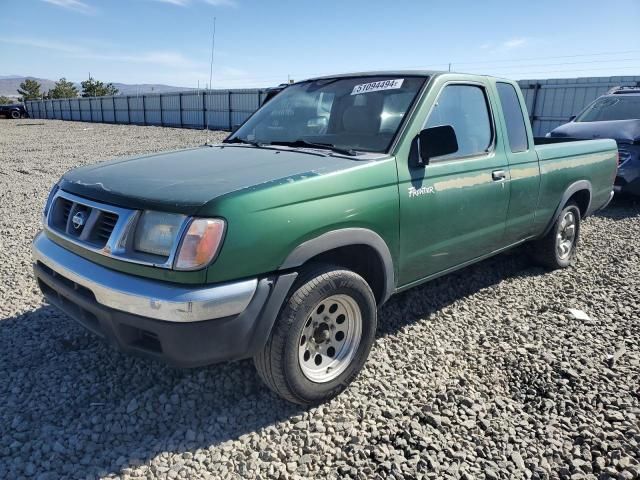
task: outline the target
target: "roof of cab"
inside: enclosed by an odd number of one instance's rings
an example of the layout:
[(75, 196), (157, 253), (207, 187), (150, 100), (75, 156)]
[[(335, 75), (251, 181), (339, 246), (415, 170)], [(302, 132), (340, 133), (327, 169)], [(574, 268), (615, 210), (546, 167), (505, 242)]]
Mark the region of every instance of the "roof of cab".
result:
[(305, 79), (304, 81), (315, 80), (339, 78), (344, 78), (364, 76), (419, 76), (430, 77), (436, 75), (451, 72), (424, 70), (388, 70), (386, 71), (373, 71), (357, 72), (318, 76)]
[(461, 75), (470, 77), (483, 78), (490, 78), (496, 81), (502, 81), (513, 82), (512, 80), (504, 78), (486, 75), (457, 72), (453, 72), (434, 70), (383, 70), (379, 71), (370, 71), (346, 73), (313, 77), (302, 80), (301, 82), (328, 79), (373, 76), (413, 76), (432, 77), (447, 74)]

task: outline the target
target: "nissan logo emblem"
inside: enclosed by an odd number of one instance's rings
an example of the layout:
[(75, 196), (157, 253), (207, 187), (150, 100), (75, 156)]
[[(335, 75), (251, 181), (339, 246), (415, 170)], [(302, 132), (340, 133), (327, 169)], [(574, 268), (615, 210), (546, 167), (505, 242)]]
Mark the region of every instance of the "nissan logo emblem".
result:
[(77, 230), (81, 228), (85, 224), (86, 220), (85, 213), (80, 211), (73, 216), (72, 220), (73, 228)]

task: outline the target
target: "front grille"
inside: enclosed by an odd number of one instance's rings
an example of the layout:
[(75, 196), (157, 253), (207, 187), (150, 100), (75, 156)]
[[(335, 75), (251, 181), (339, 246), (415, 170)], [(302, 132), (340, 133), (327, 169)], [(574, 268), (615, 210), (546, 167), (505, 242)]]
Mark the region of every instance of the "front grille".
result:
[(66, 228), (67, 222), (69, 218), (69, 216), (73, 206), (73, 202), (67, 200), (61, 197), (60, 201), (62, 201), (63, 215), (63, 225), (66, 230)]
[(102, 248), (107, 244), (116, 225), (119, 217), (117, 214), (79, 202), (72, 201), (62, 196), (58, 196), (55, 201), (49, 213), (49, 226), (61, 233), (80, 241), (85, 242), (93, 247)]
[[(159, 268), (171, 269), (178, 242), (174, 242), (170, 256), (161, 256), (135, 251), (133, 247), (133, 236), (141, 211), (95, 201), (58, 189), (54, 195), (44, 219), (46, 229), (53, 237), (60, 237), (81, 247), (102, 255), (133, 263), (153, 266)], [(186, 216), (182, 221), (181, 230), (188, 220)]]
[(106, 243), (108, 241), (114, 229), (118, 219), (118, 217), (116, 214), (108, 212), (103, 212), (100, 216), (99, 222), (97, 223), (96, 232), (97, 237)]

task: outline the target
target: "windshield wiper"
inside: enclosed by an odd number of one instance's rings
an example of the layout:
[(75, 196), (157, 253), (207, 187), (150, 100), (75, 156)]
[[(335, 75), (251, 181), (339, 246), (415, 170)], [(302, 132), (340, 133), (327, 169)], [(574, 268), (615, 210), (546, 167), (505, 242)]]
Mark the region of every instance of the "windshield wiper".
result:
[(357, 154), (354, 150), (347, 148), (341, 148), (329, 143), (320, 143), (310, 142), (306, 140), (302, 139), (298, 139), (293, 141), (278, 141), (270, 142), (269, 145), (278, 145), (294, 147), (304, 147), (320, 149), (330, 150), (337, 153), (349, 156), (357, 156)]
[(251, 145), (256, 147), (260, 147), (264, 146), (264, 144), (260, 142), (246, 139), (238, 138), (240, 137), (236, 137), (228, 140), (224, 140), (222, 143), (226, 143), (230, 144), (235, 143), (241, 143)]

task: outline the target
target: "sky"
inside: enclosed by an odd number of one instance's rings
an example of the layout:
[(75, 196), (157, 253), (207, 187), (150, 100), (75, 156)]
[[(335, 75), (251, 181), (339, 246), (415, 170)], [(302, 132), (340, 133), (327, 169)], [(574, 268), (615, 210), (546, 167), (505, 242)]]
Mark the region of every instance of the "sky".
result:
[(213, 21), (216, 25), (212, 88), (263, 87), (325, 74), (388, 69), (430, 69), (489, 74), (515, 79), (566, 78), (593, 76), (640, 75), (640, 0), (579, 1), (565, 0), (517, 2), (513, 0), (291, 0), (287, 1), (245, 0), (0, 0), (0, 75), (25, 75), (57, 80), (62, 77), (78, 82), (91, 76), (107, 82), (158, 83), (185, 87), (205, 86), (209, 81)]

